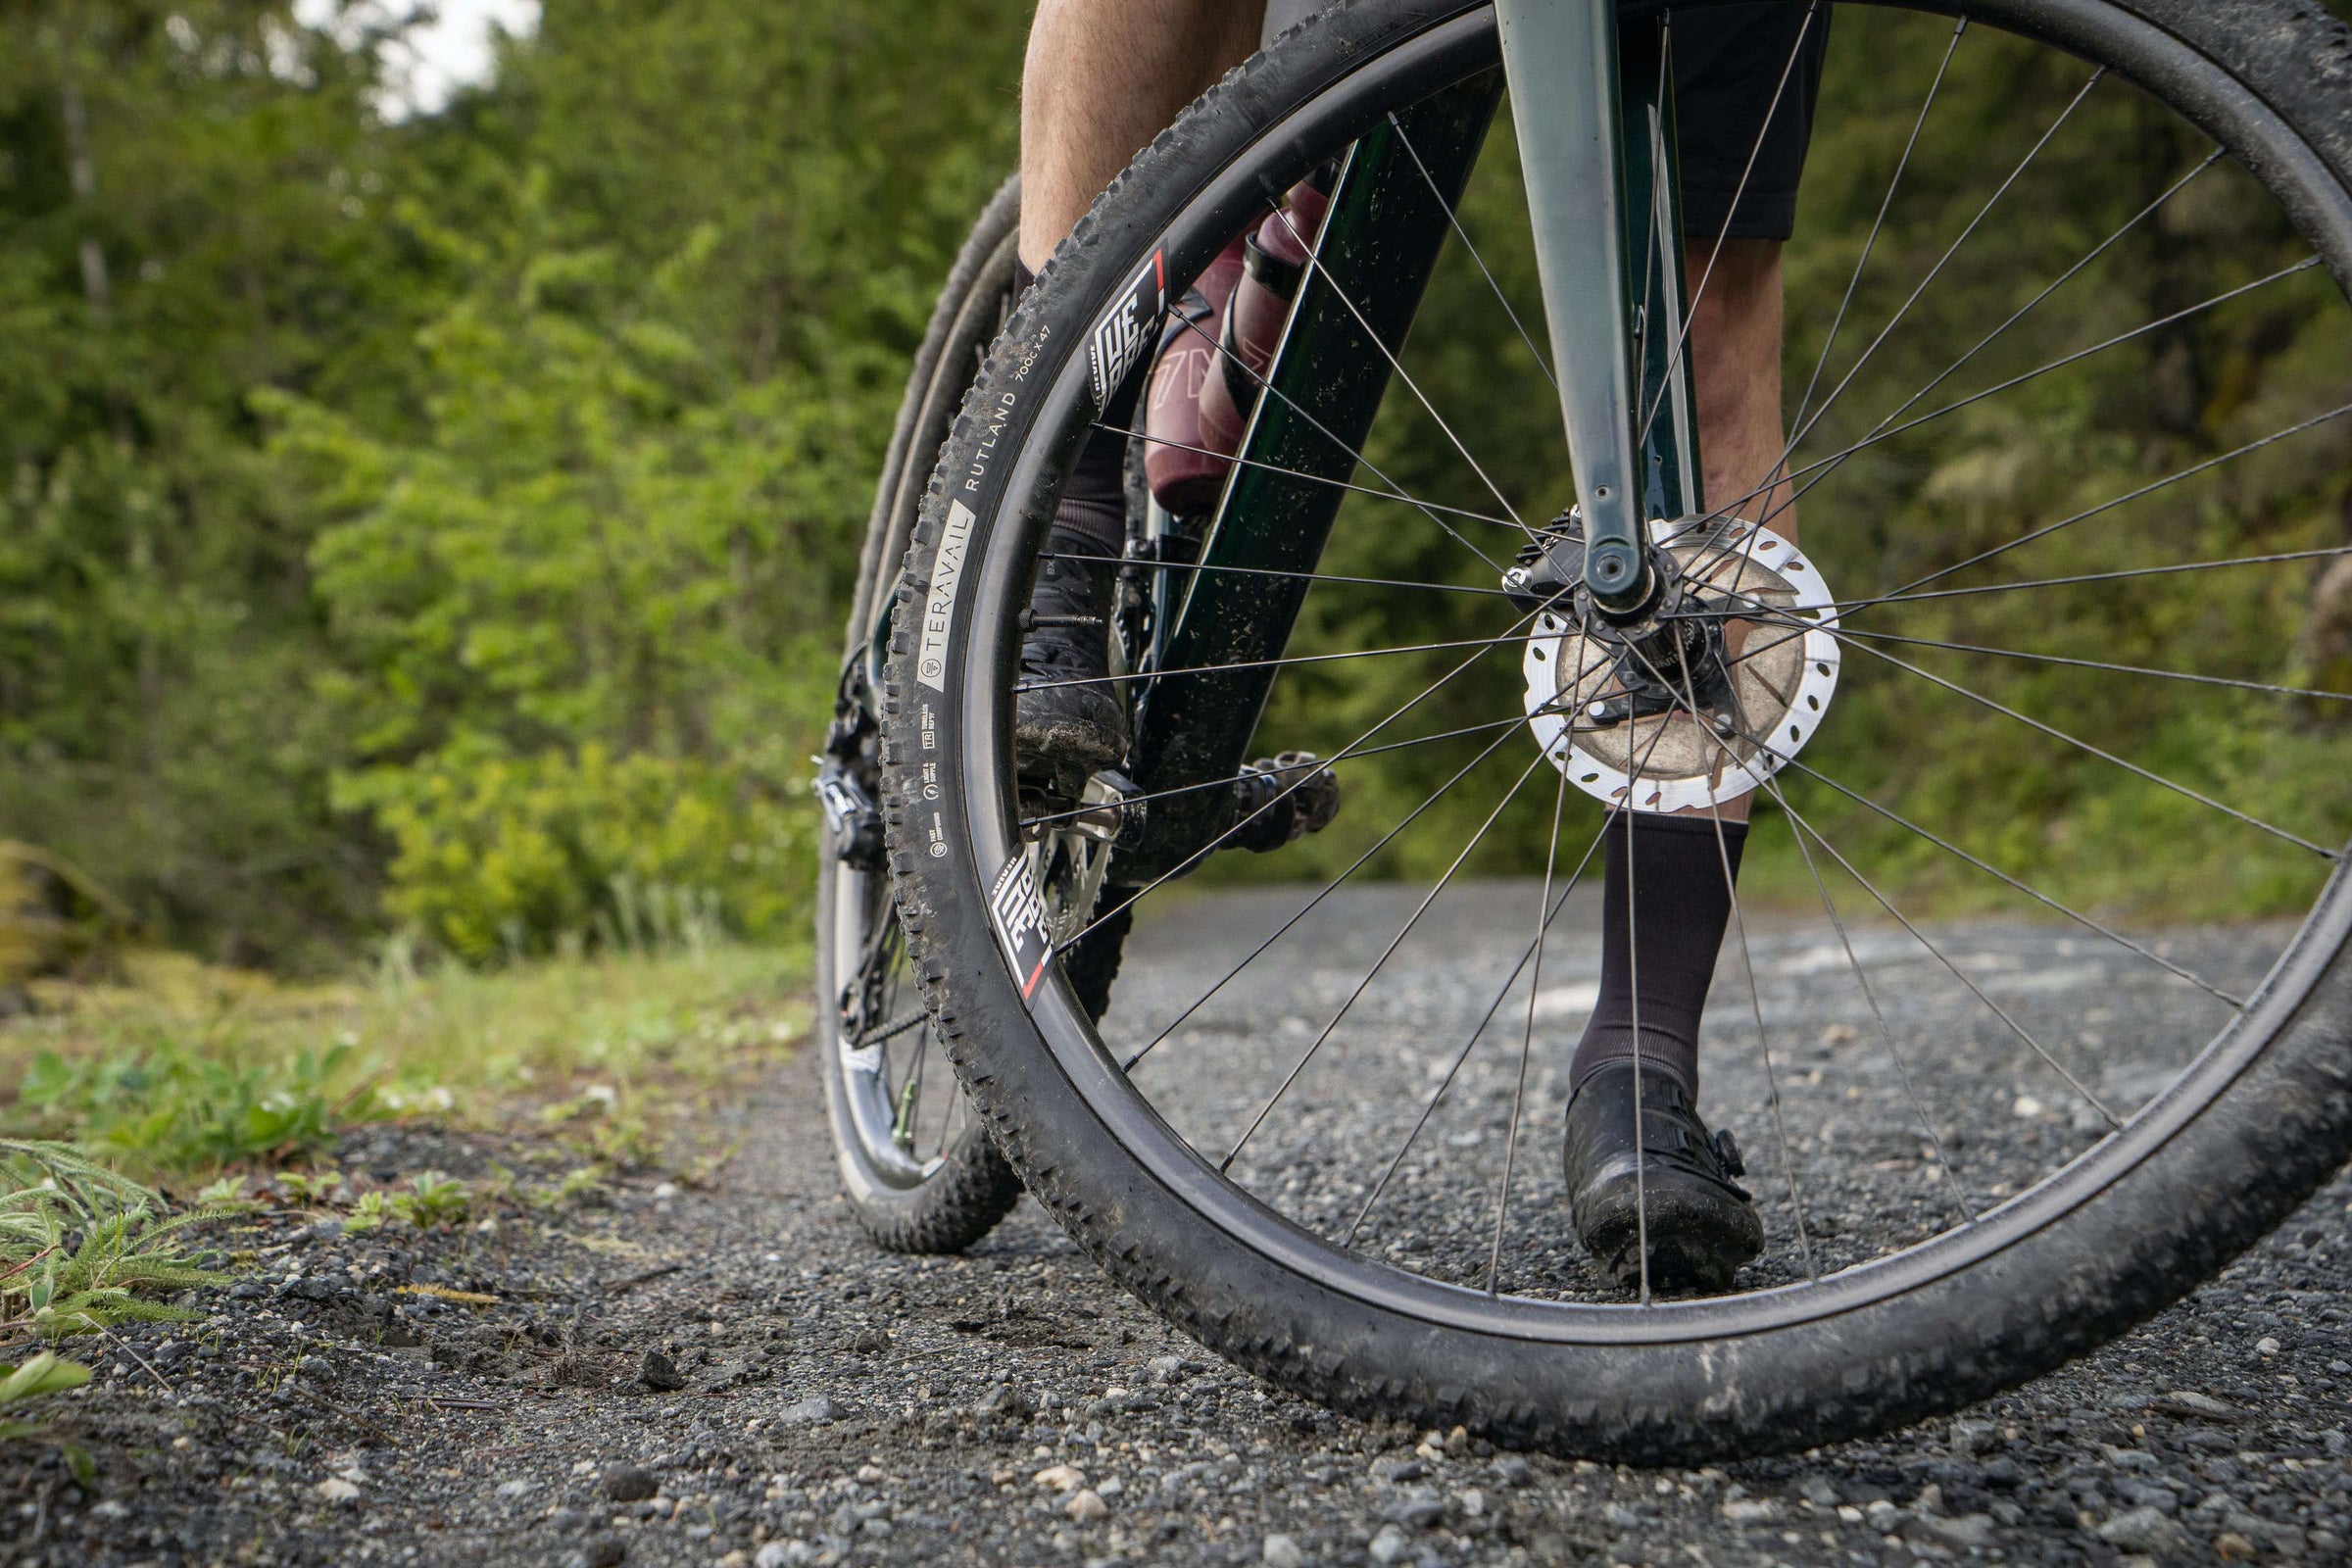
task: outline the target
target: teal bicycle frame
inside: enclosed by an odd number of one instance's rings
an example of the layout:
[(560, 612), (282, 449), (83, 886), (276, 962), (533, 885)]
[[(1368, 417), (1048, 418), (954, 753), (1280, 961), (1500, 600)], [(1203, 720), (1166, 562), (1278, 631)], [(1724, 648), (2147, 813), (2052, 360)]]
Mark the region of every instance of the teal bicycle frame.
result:
[[(1703, 504), (1683, 329), (1685, 285), (1671, 89), (1660, 24), (1619, 21), (1615, 0), (1497, 0), (1503, 67), (1422, 100), (1356, 143), (1341, 165), (1326, 220), (1224, 492), (1201, 536), (1201, 565), (1297, 573), (1314, 570), (1345, 493), (1331, 481), (1348, 479), (1394, 373), (1389, 357), (1403, 341), (1508, 78), (1544, 84), (1512, 100), (1551, 350), (1586, 542), (1586, 586), (1604, 612), (1639, 613), (1653, 593), (1646, 521), (1696, 513)], [(1234, 776), (1247, 755), (1307, 584), (1298, 577), (1201, 570), (1168, 593), (1141, 667), (1212, 671), (1148, 686), (1137, 715), (1133, 781), (1155, 798), (1147, 829), (1119, 851), (1120, 879), (1150, 879), (1193, 862), (1231, 823), (1223, 792), (1186, 787)]]

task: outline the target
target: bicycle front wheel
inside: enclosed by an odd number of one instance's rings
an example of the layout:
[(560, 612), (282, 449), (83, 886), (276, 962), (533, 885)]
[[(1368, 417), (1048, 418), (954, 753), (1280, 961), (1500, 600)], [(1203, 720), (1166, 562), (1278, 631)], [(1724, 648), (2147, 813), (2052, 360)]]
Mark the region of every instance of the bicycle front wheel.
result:
[[(1007, 326), (950, 443), (923, 511), (889, 664), (885, 808), (912, 955), (949, 1052), (1033, 1192), (1130, 1290), (1227, 1357), (1330, 1404), (1612, 1458), (1660, 1461), (1793, 1448), (1947, 1409), (2061, 1363), (2171, 1302), (2291, 1211), (2352, 1151), (2352, 898), (2338, 869), (2352, 822), (2352, 588), (2339, 517), (2352, 412), (2352, 98), (2343, 26), (2310, 7), (2057, 0), (1839, 6), (1789, 284), (1787, 460), (1777, 479), (1655, 530), (1687, 578), (1745, 582), (1713, 601), (1732, 704), (1679, 700), (1591, 718), (1592, 635), (1559, 605), (1521, 609), (1509, 573), (1549, 547), (1572, 490), (1535, 320), (1533, 268), (1508, 135), (1488, 135), (1498, 55), (1493, 11), (1467, 0), (1362, 0), (1301, 27), (1200, 101), (1096, 206)], [(1152, 840), (1244, 776), (1184, 773), (1221, 710), (1186, 696), (1242, 665), (1151, 663), (1113, 678), (1136, 704), (1135, 782), (1117, 820), (1024, 796), (1011, 760), (1020, 618), (1063, 474), (1136, 334), (1231, 242), (1310, 175), (1337, 187), (1204, 553), (1148, 555), (1130, 569), (1181, 576), (1160, 612), (1281, 633), (1250, 750), (1313, 749), (1346, 783), (1338, 821), (1248, 866), (1249, 889), (1169, 896), (1184, 875), (1235, 880), (1212, 820), (1190, 847)], [(1599, 967), (1588, 870), (1610, 806), (1656, 810), (1725, 801), (1729, 777), (1757, 804), (1705, 1051), (1710, 1114), (1743, 1131), (1769, 1246), (1733, 1294), (1691, 1300), (1624, 1293), (1575, 1251), (1555, 1159), (1565, 1046)], [(1132, 929), (1119, 1006), (1096, 1019), (1062, 970), (1076, 930), (1037, 919), (1035, 893), (1085, 828), (1115, 847), (1088, 873)], [(1228, 554), (1235, 539), (1285, 539), (1315, 488), (1343, 497), (1313, 557)], [(1417, 308), (1377, 294), (1400, 270), (1435, 265)], [(1669, 34), (1709, 8), (1655, 7)]]

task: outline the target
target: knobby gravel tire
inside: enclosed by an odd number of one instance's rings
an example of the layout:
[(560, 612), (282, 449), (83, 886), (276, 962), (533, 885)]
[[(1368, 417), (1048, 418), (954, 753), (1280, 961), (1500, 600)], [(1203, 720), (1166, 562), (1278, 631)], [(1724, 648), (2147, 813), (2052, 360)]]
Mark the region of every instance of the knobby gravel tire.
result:
[[(1307, 137), (1296, 119), (1406, 53), (1492, 28), (1491, 13), (1461, 0), (1365, 0), (1313, 21), (1228, 77), (1146, 151), (1085, 219), (1006, 327), (932, 478), (903, 590), (885, 709), (885, 808), (906, 930), (940, 1036), (1005, 1153), (1064, 1230), (1130, 1291), (1201, 1343), (1260, 1375), (1347, 1412), (1469, 1428), (1503, 1441), (1614, 1459), (1658, 1463), (1793, 1449), (1948, 1410), (2064, 1363), (2171, 1303), (2275, 1226), (2339, 1167), (2352, 1148), (2352, 905), (2341, 868), (2243, 1016), (2120, 1135), (1987, 1217), (1900, 1257), (1823, 1282), (1801, 1305), (1788, 1291), (1643, 1312), (1592, 1310), (1572, 1329), (1508, 1318), (1483, 1297), (1339, 1255), (1230, 1190), (1154, 1119), (1082, 1026), (1064, 978), (1052, 974), (1026, 1004), (992, 930), (988, 891), (1013, 813), (1001, 783), (1006, 701), (986, 672), (1003, 669), (1081, 396), (1063, 369), (1097, 318), (1187, 213), (1242, 214), (1268, 192), (1229, 174), (1256, 145)], [(2181, 0), (2003, 0), (1945, 7), (2082, 53), (2131, 46), (2122, 71), (2235, 149), (2346, 284), (2352, 271), (2352, 37), (2319, 6), (2269, 0), (2215, 6)], [(961, 546), (942, 635), (918, 636), (943, 530), (956, 507)], [(1181, 278), (1206, 258), (1169, 251), (1169, 271)]]

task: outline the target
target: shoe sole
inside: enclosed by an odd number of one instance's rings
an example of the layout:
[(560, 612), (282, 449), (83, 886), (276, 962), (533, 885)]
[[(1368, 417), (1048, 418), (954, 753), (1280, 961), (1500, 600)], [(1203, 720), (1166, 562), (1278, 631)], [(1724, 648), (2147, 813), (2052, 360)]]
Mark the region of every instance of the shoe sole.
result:
[(1756, 1257), (1762, 1250), (1762, 1227), (1752, 1207), (1700, 1179), (1668, 1172), (1651, 1174), (1642, 1195), (1647, 1224), (1637, 1213), (1635, 1185), (1630, 1176), (1604, 1190), (1595, 1205), (1609, 1211), (1589, 1226), (1580, 1226), (1580, 1236), (1589, 1251), (1620, 1288), (1638, 1292), (1642, 1283), (1641, 1250), (1645, 1231), (1648, 1248), (1648, 1284), (1652, 1294), (1713, 1294), (1730, 1289), (1739, 1268)]

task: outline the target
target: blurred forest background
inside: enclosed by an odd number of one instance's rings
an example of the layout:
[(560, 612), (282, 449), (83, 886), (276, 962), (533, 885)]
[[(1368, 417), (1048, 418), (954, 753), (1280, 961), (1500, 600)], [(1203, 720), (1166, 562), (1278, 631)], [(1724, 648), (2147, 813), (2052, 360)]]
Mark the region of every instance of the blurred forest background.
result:
[(0, 12), (0, 833), (70, 858), (163, 939), (221, 961), (301, 970), (330, 967), (393, 925), (466, 958), (536, 950), (616, 918), (615, 884), (714, 902), (737, 934), (801, 936), (812, 860), (807, 759), (821, 732), (858, 535), (911, 349), (968, 220), (1010, 165), (1022, 12), (983, 7), (942, 29), (936, 7), (907, 0), (567, 0), (441, 114), (385, 122), (375, 53), (297, 24), (288, 0), (44, 0)]
[[(1024, 9), (876, 0), (565, 0), (442, 113), (387, 121), (372, 52), (297, 24), (286, 0), (33, 0), (0, 17), (0, 833), (71, 858), (162, 940), (213, 960), (298, 973), (330, 971), (392, 933), (477, 961), (617, 933), (643, 900), (692, 900), (696, 916), (755, 941), (802, 935), (814, 841), (807, 782), (873, 478), (912, 346), (964, 225), (1010, 164)], [(2314, 270), (1981, 412), (1847, 466), (1841, 525), (1819, 543), (1833, 584), (1880, 587), (2342, 400), (2352, 342), (2329, 280)], [(1932, 303), (1916, 347), (1891, 345), (1823, 434), (1850, 439), (1950, 356), (2204, 156), (2124, 91), (2102, 92)], [(2043, 828), (2066, 804), (2079, 864), (2107, 853), (2098, 824), (2164, 807), (1996, 744), (1982, 713), (1927, 711), (1858, 672), (1825, 764), (1911, 806), (2002, 803), (1979, 847), (2013, 863), (2052, 850)], [(1840, 17), (1817, 155), (1790, 270), (1793, 367), (1809, 369), (1949, 28), (1930, 23), (1880, 37)], [(2043, 603), (1918, 633), (2011, 646), (2028, 630), (2151, 662), (2190, 625), (2222, 673), (2307, 678), (2331, 655), (2319, 564), (2201, 600), (2186, 588)], [(1881, 319), (2081, 81), (2080, 69), (1988, 46), (1961, 52), (1856, 319)], [(1985, 359), (1960, 392), (2196, 299), (2209, 281), (2300, 250), (2246, 181), (2224, 169), (2122, 249), (2037, 332)], [(2340, 424), (2276, 450), (2037, 566), (2088, 570), (2141, 559), (2151, 537), (2306, 548), (2345, 542), (2352, 437)], [(2336, 716), (2175, 704), (2156, 716), (2076, 685), (2047, 713), (2132, 735), (2199, 780), (2268, 802), (2341, 804)], [(1519, 349), (1473, 273), (1438, 290), (1412, 346), (1424, 381), (1497, 448), (1496, 471), (1532, 504), (1564, 500), (1549, 408), (1486, 371)], [(1532, 306), (1532, 263), (1509, 238), (1507, 136), (1465, 215), (1507, 287)], [(1374, 453), (1404, 483), (1477, 502), (1433, 436), (1400, 413)], [(1388, 701), (1299, 678), (1276, 700), (1286, 745)], [(1341, 571), (1414, 567), (1406, 531), (1342, 523)], [(2216, 907), (2269, 907), (2261, 858), (2230, 854)], [(1402, 763), (1370, 789), (1361, 836), (1426, 781)], [(1510, 832), (1477, 867), (1522, 870), (1536, 834)], [(1331, 623), (1312, 636), (1408, 641), (1422, 628)], [(1315, 853), (1342, 864), (1358, 843), (1338, 829)]]

